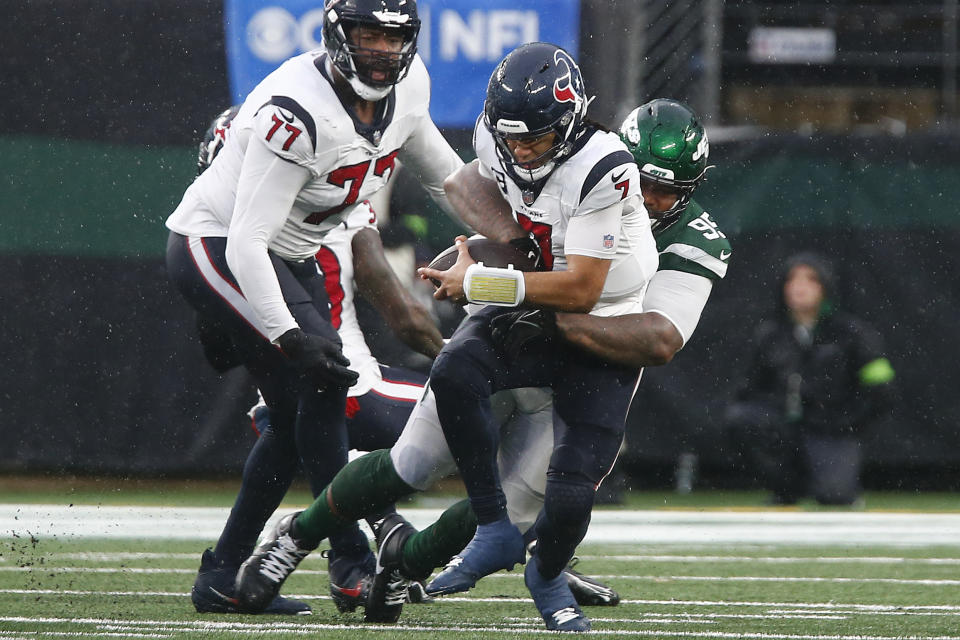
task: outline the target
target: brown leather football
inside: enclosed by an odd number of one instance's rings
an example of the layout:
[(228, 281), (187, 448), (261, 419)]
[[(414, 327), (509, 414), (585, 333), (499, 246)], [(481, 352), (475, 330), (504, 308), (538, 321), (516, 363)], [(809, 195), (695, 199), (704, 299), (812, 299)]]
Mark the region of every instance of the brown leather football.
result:
[[(468, 239), (467, 247), (471, 257), (476, 261), (490, 267), (504, 268), (512, 264), (514, 268), (523, 271), (533, 271), (536, 263), (524, 252), (509, 243), (495, 241), (480, 236)], [(428, 266), (433, 269), (443, 271), (452, 267), (456, 261), (458, 255), (457, 246), (453, 245), (436, 256)], [(431, 279), (435, 286), (439, 286), (440, 282)]]

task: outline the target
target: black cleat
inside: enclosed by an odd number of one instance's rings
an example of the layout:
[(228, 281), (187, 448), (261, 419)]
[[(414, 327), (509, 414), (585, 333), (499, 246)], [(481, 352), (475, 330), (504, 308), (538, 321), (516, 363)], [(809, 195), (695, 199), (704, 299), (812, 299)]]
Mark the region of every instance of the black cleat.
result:
[(372, 553), (368, 550), (362, 556), (340, 555), (331, 549), (322, 553), (328, 558), (328, 572), (330, 583), (330, 595), (337, 609), (342, 613), (353, 612), (359, 605), (363, 605), (366, 601), (375, 570), (375, 559)]
[(593, 578), (583, 575), (572, 568), (578, 563), (579, 559), (574, 557), (563, 572), (569, 587), (579, 605), (584, 606), (617, 606), (620, 601), (620, 596), (616, 591)]
[(402, 550), (405, 543), (417, 530), (399, 514), (392, 513), (383, 519), (377, 522), (374, 528), (378, 549), (375, 573), (365, 607), (365, 622), (395, 623), (399, 618), (408, 593), (408, 587), (411, 581), (402, 571)]
[[(234, 589), (236, 569), (232, 567), (227, 567), (218, 562), (211, 548), (203, 552), (200, 569), (191, 591), (191, 599), (197, 613), (239, 614), (244, 612), (239, 608)], [(313, 612), (308, 605), (300, 601), (277, 596), (260, 613), (274, 615), (309, 615)]]
[(291, 534), (292, 523), (300, 511), (283, 517), (271, 530), (265, 539), (241, 566), (236, 576), (235, 589), (238, 607), (245, 612), (262, 612), (278, 594), (284, 582), (298, 565), (313, 549), (299, 546)]
[(417, 604), (427, 604), (435, 601), (435, 598), (426, 593), (424, 584), (419, 581), (413, 580), (408, 583), (406, 598), (406, 603)]

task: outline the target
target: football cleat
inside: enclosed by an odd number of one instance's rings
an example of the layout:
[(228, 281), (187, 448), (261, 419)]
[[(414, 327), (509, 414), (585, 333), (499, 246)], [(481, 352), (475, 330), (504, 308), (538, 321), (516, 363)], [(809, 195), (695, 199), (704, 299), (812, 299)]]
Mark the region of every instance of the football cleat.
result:
[(616, 591), (593, 578), (584, 575), (573, 569), (580, 559), (575, 556), (564, 570), (562, 575), (566, 578), (567, 583), (578, 604), (582, 606), (617, 606), (620, 601), (620, 596)]
[(517, 564), (523, 564), (527, 558), (522, 535), (517, 527), (505, 518), (496, 522), (478, 526), (475, 535), (461, 553), (451, 559), (442, 572), (427, 585), (426, 590), (429, 595), (443, 595), (467, 591), (474, 586), (479, 579), (502, 569), (510, 570)]
[(262, 612), (278, 594), (284, 582), (298, 565), (315, 547), (309, 548), (301, 547), (291, 535), (292, 524), (300, 511), (285, 516), (279, 520), (252, 554), (241, 566), (236, 576), (235, 591), (240, 609), (245, 612)]
[(405, 543), (417, 530), (398, 514), (391, 513), (374, 525), (378, 549), (375, 572), (366, 602), (364, 620), (368, 622), (387, 623), (395, 623), (399, 618), (408, 593), (408, 586), (412, 580), (402, 572), (402, 551)]
[(554, 578), (549, 580), (543, 577), (538, 570), (536, 560), (532, 559), (526, 566), (524, 574), (525, 583), (533, 598), (535, 604), (546, 624), (546, 629), (554, 631), (577, 632), (585, 632), (590, 630), (591, 626), (590, 621), (583, 613), (579, 607), (568, 585), (563, 572)]
[[(191, 599), (197, 612), (202, 613), (236, 614), (243, 613), (238, 605), (238, 601), (234, 594), (234, 582), (237, 571), (231, 567), (226, 567), (218, 562), (212, 550), (208, 548), (202, 555), (201, 566), (191, 591)], [(309, 615), (313, 612), (308, 605), (299, 601), (277, 596), (259, 613), (277, 615)]]
[(417, 604), (427, 604), (435, 601), (435, 598), (426, 593), (425, 587), (422, 582), (414, 580), (408, 584), (406, 598), (406, 603)]
[(357, 606), (365, 603), (375, 568), (375, 559), (372, 553), (368, 550), (361, 556), (338, 555), (333, 549), (322, 552), (328, 560), (328, 572), (330, 583), (330, 595), (337, 609), (342, 613), (353, 612)]

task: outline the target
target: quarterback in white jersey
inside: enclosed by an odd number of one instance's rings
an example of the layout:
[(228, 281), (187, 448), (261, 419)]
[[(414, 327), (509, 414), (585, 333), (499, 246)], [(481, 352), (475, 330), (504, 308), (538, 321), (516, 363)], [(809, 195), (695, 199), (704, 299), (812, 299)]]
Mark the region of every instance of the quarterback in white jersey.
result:
[[(205, 554), (194, 590), (194, 605), (206, 611), (238, 611), (231, 580), (251, 551), (266, 520), (281, 501), (298, 467), (302, 466), (317, 494), (347, 460), (348, 443), (344, 420), (347, 389), (358, 381), (331, 321), (330, 302), (315, 256), (328, 232), (364, 204), (364, 200), (385, 185), (398, 159), (404, 160), (442, 207), (450, 211), (442, 189), (444, 178), (463, 164), (429, 118), (429, 78), (415, 51), (420, 25), (415, 0), (334, 0), (324, 5), (323, 49), (294, 57), (264, 79), (247, 97), (233, 121), (229, 138), (209, 169), (196, 179), (166, 223), (170, 231), (166, 261), (172, 282), (197, 312), (209, 332), (226, 337), (255, 381), (271, 411), (271, 427), (257, 440), (244, 467), (243, 481), (231, 515), (210, 557)], [(341, 555), (370, 554), (365, 536), (355, 527), (330, 544)], [(307, 605), (275, 598), (266, 609), (272, 613), (303, 613)]]
[[(493, 337), (499, 321), (512, 313), (503, 307), (529, 306), (548, 311), (569, 311), (614, 316), (640, 311), (643, 293), (659, 262), (648, 216), (639, 199), (639, 171), (621, 139), (585, 118), (588, 102), (579, 68), (568, 52), (544, 42), (519, 46), (497, 66), (488, 85), (484, 113), (474, 136), (480, 178), (497, 184), (517, 223), (514, 232), (530, 232), (541, 249), (547, 271), (527, 272), (487, 267), (472, 260), (461, 241), (458, 262), (449, 270), (420, 269), (421, 276), (441, 282), (435, 297), (490, 305), (465, 320), (434, 362), (430, 377), (441, 426), (478, 520), (476, 535), (452, 563), (427, 588), (438, 595), (466, 590), (481, 576), (525, 562), (524, 536), (510, 520), (496, 461), (499, 439), (498, 425), (491, 418), (490, 395), (498, 390), (525, 387), (551, 387), (558, 427), (547, 474), (543, 509), (534, 527), (538, 553), (525, 570), (525, 581), (549, 630), (585, 631), (590, 628), (562, 574), (587, 529), (596, 488), (611, 469), (622, 441), (626, 415), (639, 378), (639, 369), (586, 354), (557, 339), (544, 339), (513, 352), (499, 348)], [(478, 223), (459, 211), (480, 233), (504, 233), (502, 215)]]
[(646, 285), (657, 268), (657, 254), (647, 214), (639, 198), (639, 172), (616, 133), (595, 130), (587, 132), (576, 142), (569, 158), (557, 166), (546, 181), (538, 185), (516, 184), (501, 163), (493, 137), (481, 118), (475, 127), (474, 140), (480, 176), (496, 181), (521, 226), (534, 235), (541, 249), (544, 269), (560, 271), (568, 268), (568, 256), (575, 255), (609, 260), (610, 264), (599, 299), (591, 312), (602, 316), (617, 315), (639, 309)]

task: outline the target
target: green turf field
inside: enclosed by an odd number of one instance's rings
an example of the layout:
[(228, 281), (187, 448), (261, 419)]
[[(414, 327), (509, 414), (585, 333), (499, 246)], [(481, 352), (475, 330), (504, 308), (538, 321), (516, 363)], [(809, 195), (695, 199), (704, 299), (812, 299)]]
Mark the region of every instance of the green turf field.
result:
[[(596, 637), (812, 639), (960, 638), (960, 529), (956, 544), (924, 545), (924, 531), (913, 531), (908, 544), (860, 546), (855, 533), (830, 545), (764, 543), (760, 544), (591, 543), (581, 547), (578, 569), (601, 578), (619, 591), (624, 601), (616, 608), (588, 608)], [(0, 563), (0, 640), (44, 638), (331, 638), (402, 637), (438, 639), (548, 637), (525, 589), (520, 572), (495, 574), (461, 597), (448, 597), (429, 604), (407, 605), (398, 625), (375, 626), (362, 624), (362, 613), (338, 614), (327, 596), (325, 561), (315, 552), (287, 582), (285, 593), (308, 601), (315, 608), (312, 616), (296, 618), (195, 614), (188, 596), (202, 548), (214, 540), (129, 539), (118, 532), (106, 538), (59, 535), (10, 534), (11, 522), (5, 520)], [(760, 495), (696, 492), (677, 503), (674, 494), (635, 494), (631, 506), (652, 514), (678, 510), (691, 523), (730, 506), (749, 511), (758, 507)], [(906, 495), (870, 495), (863, 511), (837, 513), (855, 528), (861, 521), (866, 529), (879, 508), (917, 514), (940, 512), (952, 523), (958, 500), (947, 494), (914, 499)], [(186, 498), (182, 488), (165, 488), (161, 497), (141, 487), (137, 504), (156, 505), (186, 502), (200, 506), (229, 504), (229, 492)], [(0, 483), (0, 503), (39, 502), (40, 492)], [(63, 495), (50, 488), (52, 503), (63, 505)], [(130, 499), (138, 492), (122, 491)]]

